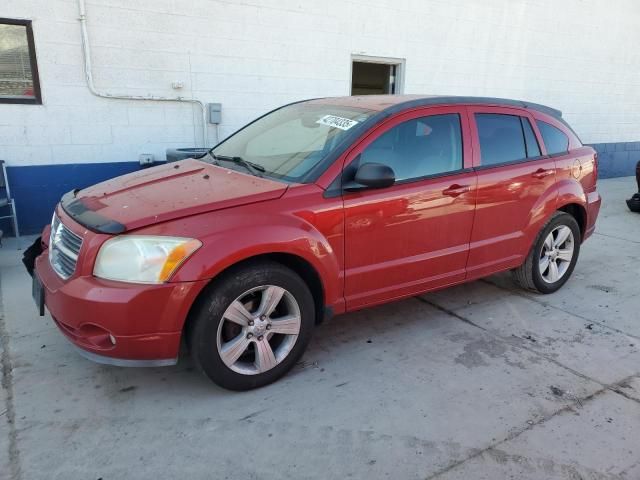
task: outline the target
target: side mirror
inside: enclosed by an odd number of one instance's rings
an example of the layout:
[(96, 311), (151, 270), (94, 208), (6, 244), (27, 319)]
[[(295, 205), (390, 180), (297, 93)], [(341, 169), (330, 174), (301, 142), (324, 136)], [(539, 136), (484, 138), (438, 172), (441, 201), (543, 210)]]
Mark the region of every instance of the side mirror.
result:
[(368, 188), (372, 188), (376, 189), (390, 187), (395, 183), (395, 174), (392, 168), (386, 165), (378, 163), (365, 163), (360, 165), (355, 174), (354, 181), (346, 183), (343, 188), (348, 191), (353, 191)]

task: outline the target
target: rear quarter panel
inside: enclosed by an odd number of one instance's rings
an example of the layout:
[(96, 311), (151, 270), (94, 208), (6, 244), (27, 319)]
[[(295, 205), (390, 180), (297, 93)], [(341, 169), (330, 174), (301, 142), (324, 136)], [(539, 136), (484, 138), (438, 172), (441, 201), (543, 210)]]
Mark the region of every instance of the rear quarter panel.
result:
[[(533, 118), (549, 123), (564, 132), (569, 137), (569, 152), (565, 154), (552, 156), (556, 164), (556, 174), (558, 195), (557, 202), (557, 210), (569, 204), (580, 205), (585, 215), (583, 229), (583, 241), (593, 233), (601, 202), (601, 198), (597, 191), (597, 154), (593, 148), (587, 146), (583, 146), (576, 134), (564, 123), (542, 112), (532, 111)], [(539, 139), (543, 140), (539, 130), (535, 124), (534, 128)]]

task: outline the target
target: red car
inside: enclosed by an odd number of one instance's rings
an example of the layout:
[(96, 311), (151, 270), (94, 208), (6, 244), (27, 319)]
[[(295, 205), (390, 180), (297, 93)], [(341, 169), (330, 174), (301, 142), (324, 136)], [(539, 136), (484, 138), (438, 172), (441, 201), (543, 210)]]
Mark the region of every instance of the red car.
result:
[(282, 376), (298, 361), (311, 337), (315, 324), (330, 316), (415, 295), (511, 269), (522, 287), (544, 293), (556, 292), (571, 276), (583, 241), (593, 233), (601, 199), (596, 189), (597, 160), (595, 151), (581, 142), (556, 109), (526, 102), (491, 98), (428, 96), (365, 96), (310, 100), (281, 107), (252, 122), (211, 150), (206, 156), (144, 170), (64, 195), (43, 235), (42, 254), (36, 259), (33, 292), (39, 306), (45, 305), (63, 334), (89, 359), (109, 364), (153, 366), (175, 364), (183, 339), (197, 365), (217, 384), (236, 391), (262, 386)]

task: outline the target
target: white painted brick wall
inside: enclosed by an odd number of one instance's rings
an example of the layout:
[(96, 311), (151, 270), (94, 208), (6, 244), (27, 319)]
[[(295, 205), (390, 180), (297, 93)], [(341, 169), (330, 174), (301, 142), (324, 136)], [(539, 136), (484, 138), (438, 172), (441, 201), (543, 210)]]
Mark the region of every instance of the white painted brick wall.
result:
[[(560, 108), (585, 142), (640, 141), (640, 3), (634, 0), (564, 0), (319, 0), (87, 0), (90, 38), (94, 55), (94, 78), (99, 89), (119, 94), (181, 96), (223, 104), (221, 138), (267, 110), (301, 98), (349, 94), (351, 54), (385, 56), (406, 59), (404, 92), (499, 96), (526, 99)], [(166, 147), (201, 145), (201, 114), (191, 105), (109, 100), (93, 97), (85, 86), (76, 0), (1, 0), (0, 17), (33, 19), (44, 106), (0, 104), (0, 156), (13, 165), (83, 162), (136, 161), (139, 153), (151, 153), (163, 159)], [(171, 81), (183, 81), (186, 88), (177, 92), (171, 89)], [(215, 139), (215, 127), (209, 126), (209, 139)]]

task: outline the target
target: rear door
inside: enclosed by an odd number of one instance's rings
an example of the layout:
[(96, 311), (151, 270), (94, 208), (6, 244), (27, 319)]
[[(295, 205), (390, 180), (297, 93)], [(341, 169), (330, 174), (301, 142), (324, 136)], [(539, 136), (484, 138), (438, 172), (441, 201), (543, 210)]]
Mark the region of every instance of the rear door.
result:
[(508, 268), (512, 268), (521, 264), (536, 233), (530, 227), (546, 215), (549, 201), (555, 202), (555, 197), (548, 194), (554, 187), (556, 179), (555, 161), (544, 154), (544, 150), (537, 136), (533, 117), (525, 110), (511, 108), (474, 106), (467, 109), (471, 120), (474, 151), (474, 168), (478, 175), (477, 203), (467, 268), (469, 278), (484, 276)]
[(406, 113), (387, 121), (364, 139), (349, 155), (345, 163), (347, 171), (354, 171), (357, 165), (367, 163), (382, 163), (391, 167), (397, 176), (395, 185), (382, 189), (372, 189), (343, 193), (345, 217), (345, 294), (348, 309), (358, 308), (464, 280), (475, 204), (476, 177), (471, 167), (469, 126), (463, 107), (432, 107)]

